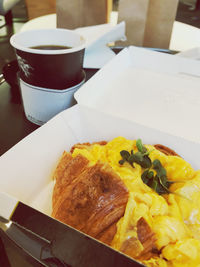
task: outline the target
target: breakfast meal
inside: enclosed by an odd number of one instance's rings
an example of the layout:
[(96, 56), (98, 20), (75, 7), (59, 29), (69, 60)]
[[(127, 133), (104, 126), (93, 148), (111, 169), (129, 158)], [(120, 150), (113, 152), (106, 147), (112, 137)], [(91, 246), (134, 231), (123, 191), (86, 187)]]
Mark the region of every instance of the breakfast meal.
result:
[(187, 162), (173, 150), (160, 144), (152, 145), (143, 144), (141, 139), (131, 140), (119, 136), (110, 141), (106, 141), (91, 143), (75, 144), (69, 152), (64, 151), (55, 170), (55, 183), (52, 200), (52, 216), (57, 219), (101, 241), (147, 266), (200, 266), (200, 170), (194, 170), (191, 165)]

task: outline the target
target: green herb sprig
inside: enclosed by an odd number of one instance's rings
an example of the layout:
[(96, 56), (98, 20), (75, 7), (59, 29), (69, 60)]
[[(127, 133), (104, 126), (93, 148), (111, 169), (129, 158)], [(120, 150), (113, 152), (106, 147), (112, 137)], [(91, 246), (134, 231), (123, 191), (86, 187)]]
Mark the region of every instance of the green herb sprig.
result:
[[(142, 181), (160, 195), (165, 194), (169, 194), (170, 192), (169, 188), (172, 183), (173, 185), (173, 182), (168, 180), (167, 177), (167, 173), (165, 169), (162, 165), (160, 161), (160, 160), (157, 159), (152, 162), (149, 156), (150, 151), (147, 151), (147, 150), (142, 143), (141, 139), (136, 140), (136, 146), (138, 150), (135, 154), (132, 149), (130, 154), (127, 150), (123, 150), (119, 153), (122, 157), (122, 158), (119, 162), (120, 165), (122, 165), (126, 162), (128, 162), (134, 169), (134, 163), (138, 164), (143, 168), (145, 169), (141, 176)], [(151, 169), (155, 170), (156, 174), (154, 176), (154, 172)]]
[(168, 180), (167, 178), (167, 174), (165, 169), (162, 165), (160, 161), (157, 159), (153, 161), (152, 165), (152, 169), (154, 169), (156, 173), (154, 176), (154, 172), (148, 169), (143, 172), (141, 177), (143, 182), (150, 187), (159, 194), (161, 195), (163, 194), (167, 194), (171, 193), (169, 189), (170, 185), (174, 183), (173, 182)]
[(136, 145), (138, 150), (135, 154), (132, 149), (130, 154), (128, 151), (124, 150), (121, 151), (120, 154), (122, 157), (122, 158), (119, 162), (120, 165), (122, 165), (126, 162), (127, 162), (133, 167), (134, 167), (133, 163), (139, 164), (142, 168), (150, 168), (151, 166), (151, 160), (148, 155), (149, 155), (149, 153), (145, 147), (143, 145), (141, 139), (139, 139), (136, 141)]

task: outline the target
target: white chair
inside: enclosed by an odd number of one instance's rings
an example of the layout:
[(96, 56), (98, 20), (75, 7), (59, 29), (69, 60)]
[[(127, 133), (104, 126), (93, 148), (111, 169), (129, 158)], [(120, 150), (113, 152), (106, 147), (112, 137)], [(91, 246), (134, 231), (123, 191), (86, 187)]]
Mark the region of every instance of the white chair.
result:
[(21, 0), (0, 0), (0, 15), (2, 15), (6, 18), (5, 19), (6, 24), (12, 24), (12, 10), (11, 12), (12, 8)]

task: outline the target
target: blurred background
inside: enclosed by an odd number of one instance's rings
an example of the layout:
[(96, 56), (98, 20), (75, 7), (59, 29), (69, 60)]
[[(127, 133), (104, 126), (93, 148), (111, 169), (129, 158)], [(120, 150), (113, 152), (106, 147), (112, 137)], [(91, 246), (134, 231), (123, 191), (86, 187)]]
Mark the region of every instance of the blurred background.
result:
[[(0, 15), (0, 74), (4, 65), (11, 60), (15, 58), (14, 52), (9, 43), (10, 36), (14, 33), (20, 30), (24, 23), (35, 18), (48, 14), (56, 13), (56, 0), (9, 0), (12, 1), (16, 1), (16, 3), (7, 14)], [(177, 21), (181, 22), (200, 28), (200, 0), (179, 0), (179, 3), (176, 18)], [(118, 0), (110, 0), (113, 1), (113, 6), (112, 8), (114, 11), (117, 10), (118, 4)], [(0, 0), (0, 6), (1, 2), (5, 0)]]

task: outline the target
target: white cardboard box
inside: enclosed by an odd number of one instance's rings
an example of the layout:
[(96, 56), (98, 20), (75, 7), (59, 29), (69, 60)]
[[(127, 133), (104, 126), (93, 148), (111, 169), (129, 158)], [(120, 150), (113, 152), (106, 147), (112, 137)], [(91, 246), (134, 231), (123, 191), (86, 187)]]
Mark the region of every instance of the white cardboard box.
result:
[[(1, 190), (13, 196), (27, 204), (49, 215), (51, 214), (51, 200), (53, 185), (52, 175), (58, 161), (64, 150), (69, 150), (72, 145), (78, 142), (90, 142), (102, 140), (109, 140), (120, 135), (130, 139), (142, 138), (143, 143), (150, 144), (160, 143), (170, 147), (176, 151), (196, 169), (200, 169), (199, 157), (200, 145), (198, 121), (194, 122), (200, 111), (198, 103), (200, 94), (199, 89), (199, 78), (187, 76), (180, 79), (177, 74), (180, 65), (174, 56), (167, 57), (159, 54), (146, 56), (143, 60), (143, 65), (151, 66), (149, 62), (155, 59), (159, 61), (158, 65), (154, 64), (154, 68), (148, 71), (138, 67), (144, 51), (138, 51), (142, 55), (135, 63), (135, 68), (131, 64), (133, 49), (125, 49), (84, 85), (76, 95), (79, 104), (59, 114), (44, 125), (25, 138), (7, 152), (0, 157), (0, 186)], [(174, 109), (170, 114), (168, 108), (175, 108), (186, 104), (186, 111), (181, 118), (184, 122), (176, 121), (180, 113)], [(186, 59), (184, 70), (190, 74), (193, 66), (197, 63)], [(165, 64), (169, 59), (168, 70), (173, 62), (174, 71), (170, 74), (165, 70), (161, 68), (161, 63)], [(168, 101), (166, 106), (163, 110), (161, 105), (157, 105), (158, 101), (165, 101), (165, 97)], [(188, 88), (185, 84), (189, 84), (193, 87)], [(184, 127), (185, 137), (181, 127)], [(153, 113), (159, 118), (152, 117)], [(181, 61), (181, 68), (183, 68), (183, 61)], [(179, 102), (180, 93), (182, 97)], [(179, 137), (183, 135), (186, 139)], [(176, 86), (171, 87), (175, 82)], [(160, 87), (160, 84), (167, 87)], [(196, 72), (197, 64), (194, 69)], [(187, 65), (189, 61), (191, 66)]]

